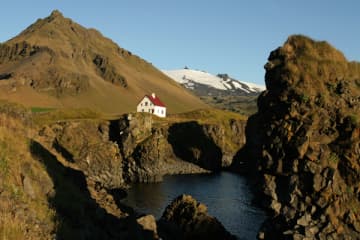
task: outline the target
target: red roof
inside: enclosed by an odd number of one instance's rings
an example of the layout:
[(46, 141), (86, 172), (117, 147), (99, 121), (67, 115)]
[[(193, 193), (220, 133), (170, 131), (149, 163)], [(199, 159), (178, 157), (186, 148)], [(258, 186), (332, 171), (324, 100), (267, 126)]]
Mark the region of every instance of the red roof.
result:
[(152, 95), (144, 95), (149, 98), (152, 103), (156, 106), (165, 107), (164, 103), (162, 103), (162, 102), (157, 96), (153, 97)]

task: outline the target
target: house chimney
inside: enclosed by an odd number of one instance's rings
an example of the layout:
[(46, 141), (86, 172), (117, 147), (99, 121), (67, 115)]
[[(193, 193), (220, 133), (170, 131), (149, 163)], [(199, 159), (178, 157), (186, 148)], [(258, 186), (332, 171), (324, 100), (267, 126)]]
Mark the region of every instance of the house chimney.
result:
[(151, 94), (152, 98), (156, 98), (156, 97), (155, 93), (153, 93)]

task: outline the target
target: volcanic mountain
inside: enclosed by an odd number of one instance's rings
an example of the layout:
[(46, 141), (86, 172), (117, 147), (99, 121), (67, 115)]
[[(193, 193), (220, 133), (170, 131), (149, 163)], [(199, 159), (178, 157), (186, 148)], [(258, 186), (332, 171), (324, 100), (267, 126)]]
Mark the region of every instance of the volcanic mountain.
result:
[(232, 78), (227, 74), (223, 74), (213, 75), (209, 73), (202, 71), (185, 68), (185, 69), (162, 71), (167, 75), (187, 88), (194, 92), (196, 95), (203, 96), (207, 95), (218, 96), (228, 95), (237, 96), (241, 95), (246, 96), (258, 96), (261, 92), (265, 90), (265, 86), (258, 85), (253, 83), (249, 83)]
[(199, 97), (210, 106), (235, 112), (245, 115), (251, 115), (257, 112), (256, 101), (261, 92), (265, 90), (265, 86), (255, 84), (237, 80), (231, 77), (227, 74), (221, 74), (213, 75), (204, 71), (195, 70), (185, 67), (184, 69), (172, 70), (162, 70), (165, 74), (179, 83), (185, 88), (189, 90)]
[(87, 29), (65, 17), (59, 11), (55, 10), (48, 17), (38, 20), (17, 36), (0, 45), (0, 98), (30, 106), (47, 107), (84, 107), (107, 113), (119, 113), (133, 111), (140, 98), (145, 94), (155, 92), (166, 104), (170, 112), (181, 112), (206, 107), (204, 103), (154, 67), (149, 63), (128, 51), (123, 49), (94, 29)]

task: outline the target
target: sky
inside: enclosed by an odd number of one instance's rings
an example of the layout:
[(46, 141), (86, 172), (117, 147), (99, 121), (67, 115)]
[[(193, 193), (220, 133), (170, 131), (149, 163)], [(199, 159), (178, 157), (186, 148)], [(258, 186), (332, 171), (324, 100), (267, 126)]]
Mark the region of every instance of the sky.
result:
[(264, 66), (271, 51), (282, 45), (291, 34), (301, 34), (306, 35), (316, 40), (325, 40), (344, 53), (348, 60), (360, 61), (360, 13), (360, 0), (304, 0), (300, 1), (290, 0), (159, 0), (86, 0), (6, 0), (1, 3), (0, 26), (0, 42), (4, 42), (15, 36), (39, 18), (43, 18), (49, 15), (55, 9), (60, 10), (64, 16), (72, 19), (85, 27), (98, 29), (105, 36), (110, 38), (120, 46), (141, 57), (160, 69), (169, 70), (187, 67), (209, 72), (213, 74), (226, 73), (236, 79), (264, 85)]

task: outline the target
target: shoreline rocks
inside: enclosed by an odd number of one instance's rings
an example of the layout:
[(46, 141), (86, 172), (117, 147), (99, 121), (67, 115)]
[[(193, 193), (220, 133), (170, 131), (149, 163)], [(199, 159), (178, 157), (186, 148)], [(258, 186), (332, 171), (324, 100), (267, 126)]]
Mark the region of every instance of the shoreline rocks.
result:
[(207, 208), (204, 204), (197, 202), (191, 195), (181, 195), (175, 199), (168, 205), (159, 221), (159, 225), (163, 227), (162, 232), (164, 239), (182, 239), (186, 240), (199, 239), (216, 240), (220, 239), (227, 240), (234, 240), (237, 238), (230, 234), (218, 220), (207, 213)]

